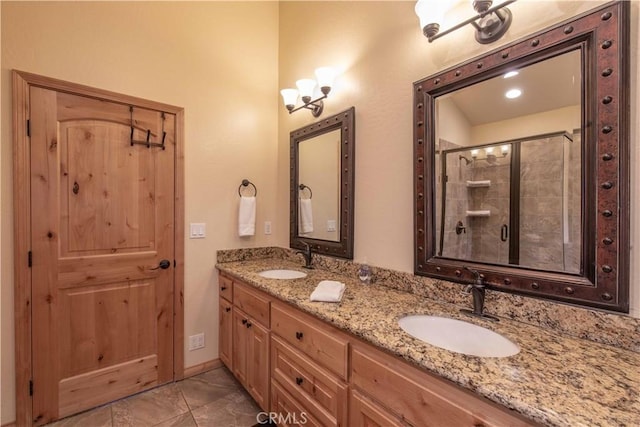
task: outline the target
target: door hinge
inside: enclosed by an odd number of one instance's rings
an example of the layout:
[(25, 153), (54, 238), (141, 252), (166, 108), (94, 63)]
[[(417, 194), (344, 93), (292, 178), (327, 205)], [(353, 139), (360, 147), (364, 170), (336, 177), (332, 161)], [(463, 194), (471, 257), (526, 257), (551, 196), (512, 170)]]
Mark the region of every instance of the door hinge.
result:
[(30, 121), (31, 120), (27, 119), (26, 124), (26, 132), (28, 137), (32, 136), (30, 134)]
[(30, 380), (29, 383), (29, 395), (32, 396), (33, 396), (33, 380)]
[(33, 259), (32, 255), (32, 251), (29, 251), (28, 254), (28, 267), (32, 267), (32, 263)]

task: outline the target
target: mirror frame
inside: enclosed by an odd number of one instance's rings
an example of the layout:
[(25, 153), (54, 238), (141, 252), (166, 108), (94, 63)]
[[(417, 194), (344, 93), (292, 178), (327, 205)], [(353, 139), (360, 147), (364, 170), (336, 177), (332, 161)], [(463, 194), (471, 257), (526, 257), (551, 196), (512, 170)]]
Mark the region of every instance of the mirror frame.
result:
[[(355, 106), (349, 109), (307, 126), (295, 130), (290, 133), (290, 248), (304, 249), (304, 243), (309, 244), (313, 251), (320, 254), (349, 259), (353, 259), (354, 223), (354, 180), (355, 158)], [(306, 140), (337, 129), (341, 129), (340, 196), (339, 210), (340, 240), (336, 241), (309, 238), (298, 235), (298, 199), (299, 143)]]
[[(597, 8), (414, 83), (414, 274), (470, 284), (474, 276), (463, 267), (475, 268), (482, 274), (489, 289), (511, 292), (622, 312), (629, 312), (629, 232), (630, 228), (629, 127), (629, 63), (630, 45), (629, 4), (625, 1), (616, 1)], [(582, 251), (580, 274), (574, 274), (440, 257), (436, 256), (435, 227), (435, 99), (439, 96), (502, 74), (508, 69), (530, 65), (577, 48), (582, 50), (583, 91), (582, 96)]]

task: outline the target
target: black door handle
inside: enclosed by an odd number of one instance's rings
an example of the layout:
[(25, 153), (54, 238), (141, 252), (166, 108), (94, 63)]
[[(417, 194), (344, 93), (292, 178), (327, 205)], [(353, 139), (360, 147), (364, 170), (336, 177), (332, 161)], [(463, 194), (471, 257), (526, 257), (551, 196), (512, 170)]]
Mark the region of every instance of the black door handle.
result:
[(505, 224), (503, 224), (501, 228), (501, 240), (504, 242), (506, 242), (508, 238), (508, 226)]
[(163, 269), (167, 269), (169, 268), (171, 264), (169, 260), (165, 259), (164, 259), (160, 261), (158, 267), (152, 268), (150, 269), (152, 270)]

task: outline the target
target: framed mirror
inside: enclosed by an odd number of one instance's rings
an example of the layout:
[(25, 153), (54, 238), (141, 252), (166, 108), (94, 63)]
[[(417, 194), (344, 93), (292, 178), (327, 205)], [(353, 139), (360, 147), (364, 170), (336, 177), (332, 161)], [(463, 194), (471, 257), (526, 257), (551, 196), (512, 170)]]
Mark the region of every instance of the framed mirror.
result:
[(294, 131), (290, 133), (291, 172), (290, 179), (290, 247), (304, 250), (303, 242), (309, 244), (314, 252), (349, 259), (353, 259), (353, 228), (355, 141), (355, 107)]
[(629, 2), (613, 2), (570, 20), (414, 83), (414, 116), (415, 274), (467, 283), (474, 279), (465, 266), (481, 272), (487, 287), (628, 313), (629, 225)]

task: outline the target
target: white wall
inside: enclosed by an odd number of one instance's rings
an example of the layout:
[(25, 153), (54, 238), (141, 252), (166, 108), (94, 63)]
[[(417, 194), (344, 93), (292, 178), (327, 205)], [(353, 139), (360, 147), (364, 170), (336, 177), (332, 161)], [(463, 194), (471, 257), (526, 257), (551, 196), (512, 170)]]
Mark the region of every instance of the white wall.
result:
[(0, 425), (15, 420), (13, 320), (12, 194), (11, 69), (17, 69), (184, 107), (185, 115), (186, 222), (206, 222), (207, 239), (185, 241), (185, 336), (201, 332), (206, 334), (206, 349), (185, 353), (185, 365), (192, 366), (217, 358), (217, 306), (216, 250), (249, 246), (286, 245), (288, 240), (277, 241), (274, 236), (237, 237), (238, 186), (243, 178), (249, 178), (258, 188), (257, 223), (272, 220), (275, 228), (288, 226), (287, 222), (278, 223), (275, 217), (278, 101), (278, 2), (12, 2), (2, 1), (1, 104), (1, 218), (2, 396)]

